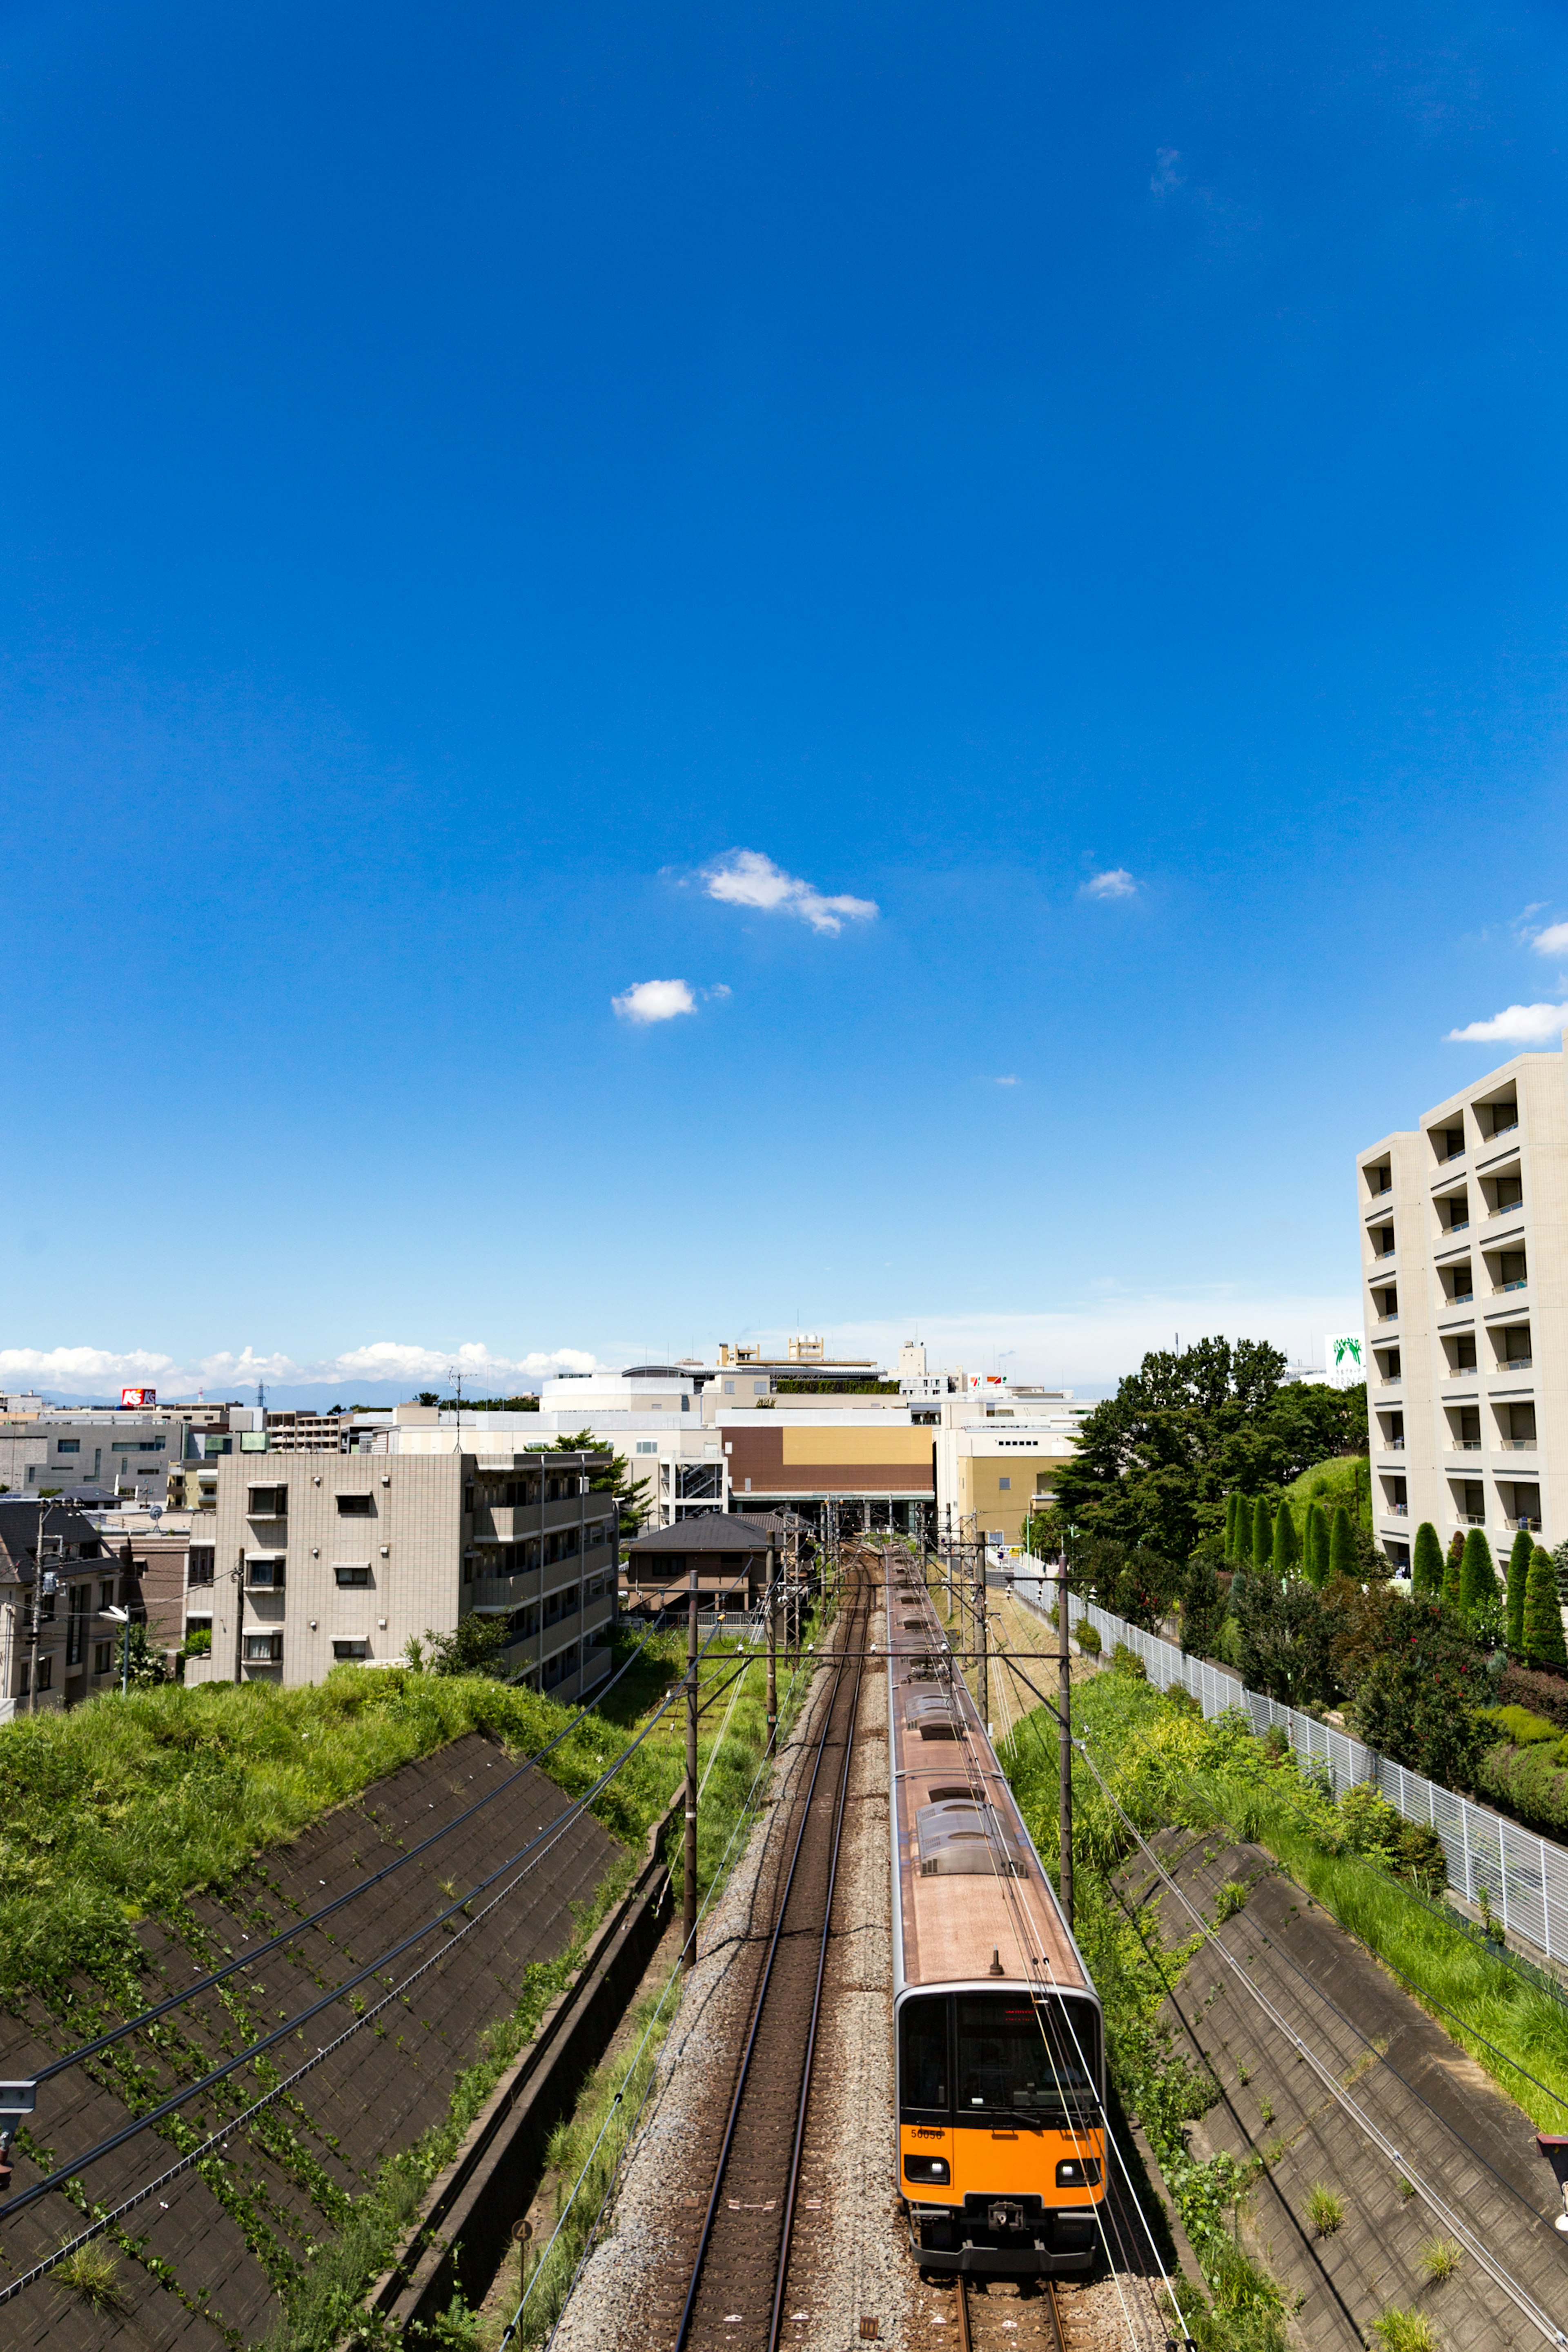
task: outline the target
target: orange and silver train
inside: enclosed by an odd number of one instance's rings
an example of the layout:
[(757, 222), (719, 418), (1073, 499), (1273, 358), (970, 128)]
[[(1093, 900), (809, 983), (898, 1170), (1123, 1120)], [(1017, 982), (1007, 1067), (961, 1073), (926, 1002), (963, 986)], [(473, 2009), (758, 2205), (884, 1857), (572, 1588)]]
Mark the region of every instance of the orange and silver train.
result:
[(968, 1690), (949, 1659), (946, 1640), (917, 1570), (893, 1568), (887, 1586), (891, 1820), (891, 1857), (899, 2181), (908, 2211), (910, 2248), (924, 2270), (1014, 2275), (1084, 2273), (1097, 2262), (1105, 2186), (1104, 2064), (1100, 2004)]

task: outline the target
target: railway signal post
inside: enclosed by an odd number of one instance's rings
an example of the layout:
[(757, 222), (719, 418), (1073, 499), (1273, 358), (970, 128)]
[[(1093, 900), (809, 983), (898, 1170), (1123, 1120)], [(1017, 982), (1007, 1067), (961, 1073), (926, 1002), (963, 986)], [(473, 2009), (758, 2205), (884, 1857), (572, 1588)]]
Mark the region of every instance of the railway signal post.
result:
[(777, 1645), (777, 1621), (776, 1563), (774, 1549), (770, 1546), (766, 1556), (767, 1667), (766, 1709), (767, 1726), (767, 1753), (770, 1757), (774, 1753), (776, 1742), (777, 1704), (776, 1681)]
[(690, 1572), (689, 1594), (683, 1919), (682, 1961), (689, 1973), (696, 1962), (697, 1907), (698, 1713), (698, 1645), (699, 1573), (694, 1568)]

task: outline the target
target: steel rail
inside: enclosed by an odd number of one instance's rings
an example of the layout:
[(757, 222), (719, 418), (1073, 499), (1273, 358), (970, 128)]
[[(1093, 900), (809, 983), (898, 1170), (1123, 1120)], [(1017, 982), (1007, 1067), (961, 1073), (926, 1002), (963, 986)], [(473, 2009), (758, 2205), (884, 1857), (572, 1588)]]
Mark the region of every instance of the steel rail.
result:
[(752, 2011), (687, 2290), (674, 2341), (674, 2352), (684, 2352), (725, 2178), (776, 1958), (829, 1735), (849, 1659), (848, 1650), (837, 1654), (834, 1687), (825, 1709), (808, 1784), (803, 1800), (784, 1883), (776, 1905), (775, 1917), (752, 2003)]

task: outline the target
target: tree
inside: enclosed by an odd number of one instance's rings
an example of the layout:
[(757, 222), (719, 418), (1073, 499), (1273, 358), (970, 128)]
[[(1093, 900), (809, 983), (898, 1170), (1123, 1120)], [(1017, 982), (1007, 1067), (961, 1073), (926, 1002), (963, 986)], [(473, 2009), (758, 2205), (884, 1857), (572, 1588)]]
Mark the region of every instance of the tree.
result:
[(1289, 1580), (1295, 1573), (1300, 1559), (1300, 1549), (1292, 1512), (1288, 1497), (1281, 1497), (1279, 1511), (1274, 1523), (1272, 1544), (1272, 1565), (1274, 1572), (1282, 1582)]
[(1154, 1351), (1084, 1419), (1078, 1449), (1057, 1473), (1057, 1493), (1064, 1515), (1080, 1528), (1133, 1545), (1142, 1540), (1163, 1558), (1187, 1560), (1203, 1535), (1226, 1527), (1227, 1496), (1277, 1492), (1312, 1465), (1341, 1452), (1366, 1450), (1365, 1391), (1280, 1384), (1286, 1359), (1268, 1344), (1205, 1339), (1183, 1352)]
[(1327, 1585), (1330, 1574), (1330, 1535), (1328, 1520), (1321, 1504), (1311, 1500), (1307, 1507), (1303, 1534), (1303, 1569), (1308, 1580), (1320, 1591)]
[(626, 1457), (615, 1452), (605, 1441), (596, 1437), (591, 1429), (584, 1428), (572, 1434), (558, 1437), (550, 1451), (609, 1454), (608, 1467), (591, 1473), (590, 1492), (614, 1495), (618, 1506), (619, 1533), (624, 1539), (637, 1537), (648, 1512), (646, 1499), (650, 1481), (646, 1477), (632, 1482)]
[(438, 1407), (441, 1402), (437, 1393), (434, 1391), (419, 1391), (415, 1401), (419, 1405), (426, 1408)]
[(1271, 1564), (1273, 1543), (1272, 1519), (1267, 1502), (1259, 1496), (1254, 1507), (1250, 1550), (1251, 1564), (1260, 1570), (1267, 1570)]
[(1230, 1557), (1234, 1566), (1243, 1567), (1249, 1563), (1250, 1556), (1253, 1503), (1244, 1493), (1237, 1492), (1235, 1496), (1235, 1508)]
[(1212, 1559), (1198, 1553), (1190, 1563), (1182, 1600), (1182, 1647), (1185, 1653), (1212, 1658), (1226, 1612)]
[(1460, 1565), (1459, 1607), (1468, 1617), (1472, 1617), (1496, 1601), (1497, 1586), (1495, 1569), (1487, 1538), (1481, 1528), (1470, 1528), (1466, 1538)]
[(1462, 1567), (1466, 1538), (1464, 1531), (1456, 1530), (1449, 1546), (1446, 1560), (1440, 1596), (1444, 1605), (1458, 1610), (1462, 1579)]
[(1336, 1506), (1331, 1524), (1330, 1548), (1331, 1576), (1355, 1579), (1358, 1565), (1355, 1543), (1349, 1512), (1343, 1505)]
[(1532, 1549), (1526, 1584), (1523, 1617), (1523, 1654), (1526, 1664), (1568, 1674), (1568, 1659), (1552, 1556), (1538, 1545)]
[(1522, 1656), (1525, 1601), (1531, 1558), (1534, 1546), (1529, 1530), (1521, 1528), (1515, 1535), (1507, 1572), (1507, 1647), (1510, 1656), (1517, 1659)]
[(1247, 1685), (1294, 1706), (1333, 1696), (1331, 1652), (1333, 1622), (1318, 1592), (1300, 1579), (1283, 1580), (1268, 1570), (1258, 1570), (1232, 1586), (1232, 1604), (1240, 1633), (1240, 1671)]
[(1237, 1508), (1240, 1498), (1236, 1491), (1232, 1490), (1226, 1497), (1225, 1542), (1224, 1556), (1227, 1564), (1232, 1563), (1236, 1557), (1236, 1538)]
[(1444, 1565), (1441, 1543), (1433, 1523), (1424, 1521), (1417, 1529), (1414, 1549), (1412, 1584), (1414, 1596), (1436, 1599), (1440, 1595), (1443, 1578)]
[(405, 1653), (411, 1665), (441, 1675), (476, 1675), (500, 1680), (506, 1677), (502, 1654), (513, 1639), (509, 1620), (469, 1613), (460, 1618), (455, 1629), (441, 1633), (427, 1628), (423, 1643), (411, 1637)]
[(1472, 1711), (1486, 1695), (1485, 1670), (1474, 1645), (1458, 1632), (1451, 1616), (1441, 1604), (1391, 1596), (1384, 1604), (1383, 1642), (1355, 1696), (1355, 1715), (1361, 1735), (1371, 1746), (1409, 1769), (1454, 1789), (1473, 1788), (1479, 1752), (1488, 1737)]

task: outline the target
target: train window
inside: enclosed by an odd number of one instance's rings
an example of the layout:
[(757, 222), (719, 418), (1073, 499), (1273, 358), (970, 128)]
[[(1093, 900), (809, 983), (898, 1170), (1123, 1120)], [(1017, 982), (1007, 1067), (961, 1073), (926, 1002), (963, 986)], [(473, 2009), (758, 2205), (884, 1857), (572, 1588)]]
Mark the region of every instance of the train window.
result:
[(1017, 1994), (959, 1995), (958, 2000), (957, 2105), (960, 2115), (1007, 2113), (1017, 2117), (1077, 2113), (1097, 2103), (1099, 2065), (1098, 2015), (1089, 2002), (1032, 2001)]
[(943, 1996), (910, 1999), (902, 2011), (902, 2072), (901, 2105), (907, 2108), (946, 2111), (948, 2067), (947, 1999)]

